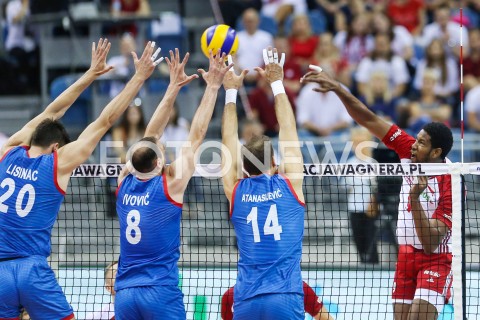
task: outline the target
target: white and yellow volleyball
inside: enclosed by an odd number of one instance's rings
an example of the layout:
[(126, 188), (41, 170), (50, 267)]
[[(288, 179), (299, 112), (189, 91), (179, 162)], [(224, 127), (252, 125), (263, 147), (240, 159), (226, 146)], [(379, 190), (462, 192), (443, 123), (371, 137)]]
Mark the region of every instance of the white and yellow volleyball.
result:
[(202, 35), (201, 40), (201, 48), (206, 57), (209, 57), (209, 53), (210, 49), (214, 54), (220, 49), (222, 53), (233, 55), (235, 54), (238, 48), (239, 43), (237, 35), (235, 30), (229, 26), (224, 24), (219, 24), (210, 27), (206, 29)]

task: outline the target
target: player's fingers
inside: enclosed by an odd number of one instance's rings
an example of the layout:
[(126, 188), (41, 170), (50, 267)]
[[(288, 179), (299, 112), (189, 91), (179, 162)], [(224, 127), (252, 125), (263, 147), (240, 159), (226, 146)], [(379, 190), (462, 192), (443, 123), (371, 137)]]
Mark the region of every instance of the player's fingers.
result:
[(138, 57), (136, 53), (132, 51), (131, 54), (135, 63), (138, 61)]
[(319, 73), (323, 71), (323, 69), (319, 66), (315, 66), (317, 65), (310, 64), (309, 67), (309, 69)]
[(101, 50), (104, 51), (107, 47), (109, 43), (108, 39), (106, 37), (103, 42)]
[[(227, 62), (228, 64), (232, 64), (233, 62), (232, 56), (230, 55), (228, 55), (227, 58)], [(234, 69), (232, 68), (230, 68), (229, 71), (234, 72)]]
[(141, 58), (139, 59), (146, 59), (147, 57), (150, 58), (152, 54), (153, 50), (155, 46), (155, 42), (154, 41), (150, 41), (146, 48), (145, 47), (144, 53), (143, 53)]
[(206, 73), (207, 72), (203, 69), (197, 69), (197, 73), (198, 71), (200, 73), (203, 78), (204, 76)]
[(278, 52), (276, 48), (274, 48), (273, 51), (273, 62), (277, 64), (278, 64), (279, 60), (278, 59)]
[(102, 72), (102, 74), (105, 74), (114, 69), (114, 67), (112, 66), (107, 66), (107, 68), (105, 68)]
[(178, 48), (175, 48), (175, 57), (177, 62), (180, 63), (180, 59), (179, 50)]
[(102, 52), (101, 54), (101, 58), (104, 59), (105, 59), (111, 47), (111, 43), (109, 41), (106, 46)]
[(200, 77), (196, 74), (189, 76), (183, 81), (179, 83), (179, 86), (183, 86), (183, 85), (187, 84), (195, 79), (197, 79)]
[(265, 71), (262, 69), (258, 67), (254, 68), (254, 70), (262, 77), (266, 76), (265, 75)]
[(146, 55), (149, 50), (149, 49), (151, 46), (151, 41), (149, 41), (146, 45), (142, 54), (140, 58), (142, 59)]
[(219, 49), (217, 57), (217, 63), (223, 67), (225, 67), (225, 63), (224, 63), (226, 59), (225, 60), (226, 54), (225, 52), (221, 52), (221, 50)]
[(274, 62), (273, 59), (273, 52), (271, 47), (269, 47), (267, 51), (268, 59), (269, 63), (273, 63)]
[(249, 70), (248, 69), (244, 69), (244, 71), (243, 69), (240, 75), (240, 76), (242, 79), (248, 74)]
[(319, 79), (319, 76), (320, 74), (316, 72), (310, 71), (302, 77), (303, 81), (315, 81)]
[(263, 49), (263, 56), (264, 64), (267, 65), (269, 64), (268, 54), (267, 53), (267, 49)]
[(164, 57), (162, 57), (157, 60), (153, 62), (154, 66), (156, 66), (161, 63), (164, 59)]
[(229, 64), (228, 64), (226, 68), (226, 70), (228, 70), (232, 69), (233, 70), (234, 63), (233, 62)]
[(185, 55), (185, 57), (183, 59), (181, 64), (184, 66), (185, 66), (189, 59), (190, 54), (189, 53), (188, 51)]
[(96, 48), (95, 42), (92, 42), (92, 58), (95, 54), (96, 50), (95, 46)]
[(99, 50), (101, 47), (103, 43), (103, 38), (100, 38), (98, 42), (97, 41), (96, 49), (95, 51)]
[(168, 66), (170, 67), (171, 65), (170, 59), (167, 57), (165, 57), (165, 60)]
[(212, 50), (210, 48), (209, 53), (209, 62), (211, 65), (213, 61), (214, 63), (214, 55)]
[(322, 88), (313, 88), (312, 90), (316, 92), (323, 93), (325, 93), (329, 91), (329, 90)]
[(157, 49), (151, 57), (151, 60), (154, 61), (155, 61), (158, 55), (161, 51), (161, 48), (160, 47), (158, 48)]
[(281, 58), (279, 62), (279, 65), (283, 68), (285, 60), (285, 53), (282, 53)]
[(175, 61), (175, 59), (174, 54), (172, 50), (169, 50), (170, 58), (171, 63), (174, 63)]

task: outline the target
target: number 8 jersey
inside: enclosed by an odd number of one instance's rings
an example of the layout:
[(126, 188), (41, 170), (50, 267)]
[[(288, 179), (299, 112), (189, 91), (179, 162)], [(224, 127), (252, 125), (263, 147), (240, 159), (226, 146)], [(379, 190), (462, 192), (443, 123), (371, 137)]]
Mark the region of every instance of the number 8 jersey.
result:
[(51, 231), (64, 197), (64, 192), (59, 187), (56, 179), (57, 169), (57, 152), (33, 158), (29, 158), (28, 147), (19, 146), (9, 150), (0, 161), (0, 259), (16, 258), (37, 255), (48, 257), (51, 252)]
[(180, 225), (182, 209), (182, 204), (175, 202), (168, 194), (166, 179), (165, 175), (155, 177), (146, 181), (139, 180), (130, 173), (123, 180), (117, 191), (117, 212), (120, 224), (120, 256), (115, 286), (115, 290), (143, 286), (168, 285), (177, 286), (179, 280), (177, 263), (180, 256)]
[(239, 251), (238, 274), (234, 292), (235, 300), (244, 300), (261, 294), (278, 293), (294, 293), (303, 294), (303, 290), (300, 263), (302, 255), (302, 244), (304, 225), (304, 205), (298, 198), (287, 177), (278, 174), (271, 176), (264, 174), (248, 178), (239, 181), (233, 191), (231, 207), (231, 220), (235, 229)]

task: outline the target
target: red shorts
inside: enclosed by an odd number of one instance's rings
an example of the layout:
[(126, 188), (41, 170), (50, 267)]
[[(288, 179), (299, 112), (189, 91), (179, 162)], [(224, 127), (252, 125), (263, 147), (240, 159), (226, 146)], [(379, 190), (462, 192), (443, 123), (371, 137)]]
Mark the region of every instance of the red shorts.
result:
[[(411, 304), (413, 300), (421, 295), (422, 299), (426, 300), (433, 304), (434, 298), (443, 297), (443, 303), (447, 303), (451, 295), (450, 289), (452, 281), (451, 264), (452, 266), (452, 256), (450, 253), (434, 254), (425, 254), (423, 250), (417, 249), (412, 246), (404, 245), (400, 245), (394, 280), (392, 295), (393, 303), (400, 303)], [(431, 298), (424, 298), (422, 297), (429, 294)]]

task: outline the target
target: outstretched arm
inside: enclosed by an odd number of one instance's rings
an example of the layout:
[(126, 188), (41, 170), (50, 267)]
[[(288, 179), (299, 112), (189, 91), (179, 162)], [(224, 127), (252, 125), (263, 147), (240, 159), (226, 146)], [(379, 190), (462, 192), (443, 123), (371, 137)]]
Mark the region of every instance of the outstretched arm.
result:
[(158, 140), (162, 135), (167, 124), (176, 98), (181, 88), (195, 79), (199, 77), (196, 74), (188, 76), (185, 74), (184, 69), (189, 57), (189, 53), (186, 54), (182, 62), (180, 62), (179, 50), (176, 48), (174, 53), (170, 50), (170, 59), (166, 58), (166, 61), (169, 67), (170, 73), (170, 83), (163, 98), (157, 108), (147, 126), (144, 137), (154, 137)]
[(159, 60), (155, 61), (152, 58), (155, 43), (149, 41), (140, 59), (132, 52), (136, 71), (134, 75), (119, 95), (114, 98), (105, 108), (97, 119), (84, 130), (77, 140), (59, 149), (58, 158), (58, 179), (61, 187), (65, 190), (72, 171), (90, 157), (100, 140), (119, 118), (127, 108), (130, 103), (137, 94), (144, 83), (152, 74)]
[(284, 53), (279, 63), (277, 48), (264, 49), (264, 61), (266, 66), (264, 71), (260, 68), (256, 68), (262, 77), (265, 77), (270, 84), (275, 97), (275, 110), (279, 126), (279, 144), (282, 156), (280, 169), (290, 180), (300, 200), (303, 202), (304, 200), (302, 188), (303, 182), (303, 159), (300, 147), (296, 126), (296, 122), (292, 107), (286, 94), (283, 85), (283, 71)]
[[(239, 178), (238, 174), (239, 170), (238, 152), (240, 145), (238, 134), (238, 124), (236, 100), (239, 88), (242, 86), (244, 78), (248, 72), (248, 70), (243, 70), (239, 77), (236, 75), (234, 70), (232, 68), (224, 77), (223, 85), (226, 92), (226, 101), (222, 121), (222, 179), (224, 191), (227, 198), (231, 203), (232, 196), (234, 187)], [(229, 63), (231, 59), (231, 56), (229, 56)]]
[(113, 67), (106, 65), (106, 58), (111, 46), (110, 42), (106, 39), (100, 39), (97, 46), (92, 42), (92, 52), (91, 65), (85, 74), (74, 83), (52, 102), (48, 105), (44, 111), (26, 124), (22, 129), (9, 138), (9, 139), (2, 148), (1, 155), (3, 155), (6, 151), (12, 147), (22, 145), (29, 145), (33, 133), (39, 124), (44, 120), (49, 118), (55, 120), (60, 119), (85, 89), (97, 78), (101, 75), (111, 70)]
[(336, 81), (324, 72), (310, 71), (301, 80), (302, 83), (306, 83), (311, 82), (320, 84), (320, 88), (312, 89), (318, 92), (323, 92), (323, 93), (331, 91), (335, 93), (340, 99), (342, 101), (351, 117), (360, 125), (366, 128), (379, 139), (383, 139), (388, 132), (392, 124), (390, 124), (378, 116), (370, 110), (360, 101), (356, 97), (346, 90)]
[(202, 69), (198, 69), (207, 84), (204, 94), (199, 107), (196, 112), (193, 119), (187, 143), (188, 144), (183, 146), (180, 157), (169, 166), (167, 172), (167, 180), (169, 192), (172, 199), (180, 203), (183, 203), (183, 194), (191, 177), (195, 170), (195, 162), (194, 155), (201, 144), (206, 134), (208, 126), (212, 116), (214, 107), (219, 89), (223, 81), (225, 74), (232, 65), (225, 66), (225, 56), (218, 53), (215, 57), (210, 52), (209, 63), (209, 72)]

